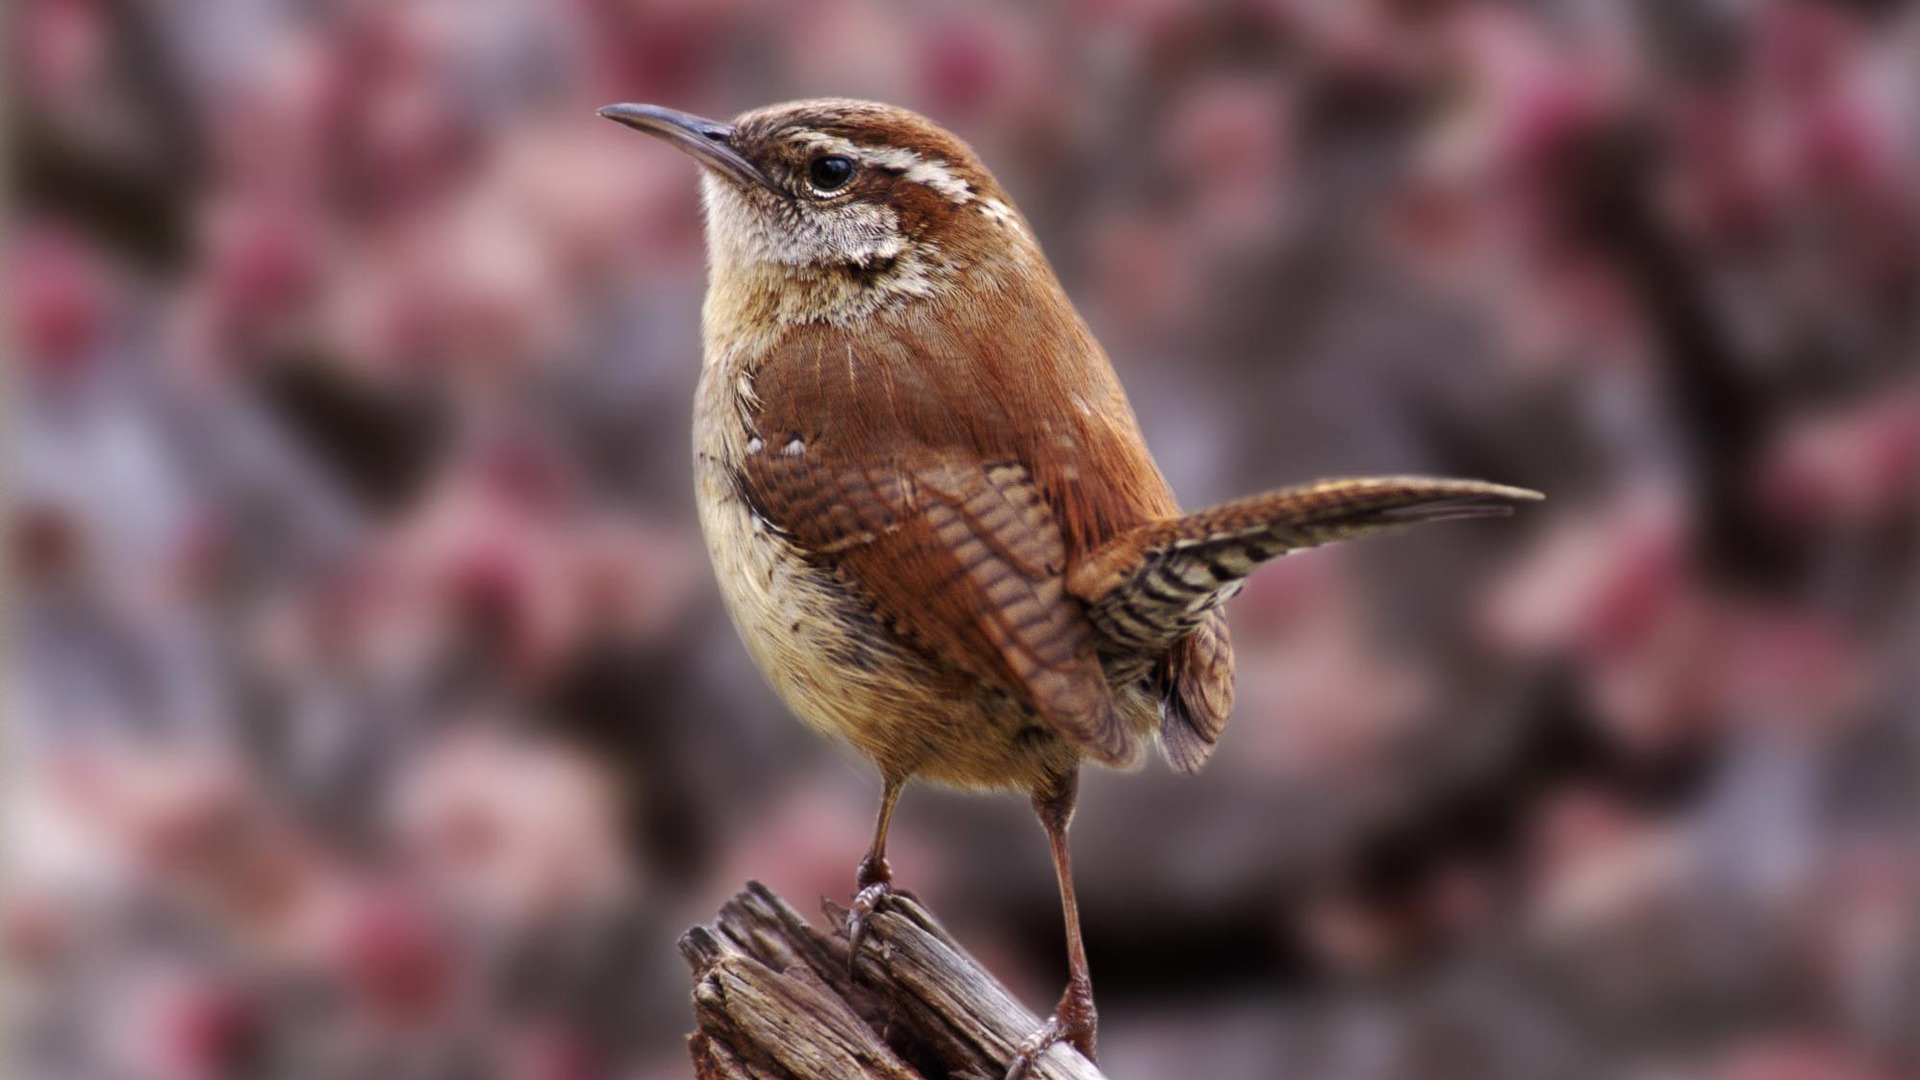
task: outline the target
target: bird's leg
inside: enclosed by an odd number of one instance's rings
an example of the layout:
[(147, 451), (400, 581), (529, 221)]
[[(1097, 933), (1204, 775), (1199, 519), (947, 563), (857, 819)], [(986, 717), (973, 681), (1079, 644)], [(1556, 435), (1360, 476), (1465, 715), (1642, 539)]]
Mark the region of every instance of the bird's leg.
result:
[(886, 779), (871, 846), (861, 862), (857, 874), (855, 895), (848, 915), (849, 957), (849, 971), (857, 975), (857, 959), (872, 916), (893, 891), (891, 870), (885, 855), (886, 842), (891, 819), (904, 782), (890, 777)]
[(1070, 775), (1053, 791), (1035, 793), (1034, 809), (1048, 835), (1063, 908), (1069, 965), (1069, 982), (1051, 1018), (1019, 1047), (1009, 1064), (1007, 1080), (1021, 1080), (1041, 1056), (1056, 1042), (1066, 1041), (1090, 1061), (1094, 1061), (1097, 1019), (1075, 895), (1067, 833), (1077, 797), (1077, 773)]

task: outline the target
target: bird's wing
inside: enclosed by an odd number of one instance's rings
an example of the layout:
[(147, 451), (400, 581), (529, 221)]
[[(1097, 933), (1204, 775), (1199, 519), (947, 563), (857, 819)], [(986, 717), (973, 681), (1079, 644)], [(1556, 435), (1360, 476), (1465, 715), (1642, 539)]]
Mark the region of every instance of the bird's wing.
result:
[(1173, 512), (1175, 503), (1145, 449), (1112, 369), (1078, 320), (1056, 317), (1064, 298), (1019, 292), (1003, 282), (979, 305), (917, 305), (901, 317), (869, 319), (856, 331), (822, 322), (791, 327), (755, 364), (743, 393), (742, 419), (763, 445), (742, 467), (747, 494), (809, 557), (832, 568), (884, 620), (932, 657), (966, 672), (1033, 709), (1038, 719), (1105, 763), (1129, 763), (1135, 756), (1136, 732), (1119, 718), (1085, 608), (1065, 587), (1066, 574), (1085, 553), (1119, 531)]
[(747, 456), (741, 472), (743, 493), (758, 513), (818, 565), (829, 567), (886, 623), (929, 655), (1005, 691), (1090, 754), (1110, 763), (1124, 763), (1134, 756), (1133, 740), (1119, 720), (1097, 655), (1093, 628), (1065, 588), (1066, 548), (1061, 530), (1027, 469), (1017, 463), (970, 460), (967, 455), (896, 442), (885, 455), (862, 456), (827, 438), (768, 443)]
[(1396, 477), (1327, 481), (1255, 495), (1197, 513), (1143, 525), (1116, 537), (1074, 568), (1068, 588), (1086, 603), (1089, 617), (1101, 635), (1103, 647), (1155, 655), (1196, 630), (1212, 610), (1236, 592), (1245, 577), (1261, 563), (1288, 552), (1427, 521), (1508, 514), (1515, 503), (1540, 499), (1537, 492), (1477, 481)]

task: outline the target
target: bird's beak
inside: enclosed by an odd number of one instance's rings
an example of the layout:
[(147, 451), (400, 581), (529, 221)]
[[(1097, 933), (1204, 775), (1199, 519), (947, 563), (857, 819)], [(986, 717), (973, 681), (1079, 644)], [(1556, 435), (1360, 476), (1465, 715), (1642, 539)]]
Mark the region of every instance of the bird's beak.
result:
[(598, 109), (599, 115), (666, 141), (689, 155), (702, 164), (742, 184), (756, 184), (783, 196), (784, 191), (733, 146), (734, 129), (730, 125), (659, 106), (640, 104), (615, 104)]

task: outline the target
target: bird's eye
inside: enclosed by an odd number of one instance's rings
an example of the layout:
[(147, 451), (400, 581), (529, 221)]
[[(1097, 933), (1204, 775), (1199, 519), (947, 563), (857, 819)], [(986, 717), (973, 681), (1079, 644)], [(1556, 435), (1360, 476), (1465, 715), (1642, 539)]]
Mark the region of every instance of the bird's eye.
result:
[(808, 167), (808, 179), (811, 186), (820, 193), (829, 193), (839, 190), (852, 180), (855, 170), (854, 162), (847, 157), (838, 155), (828, 155), (813, 160)]

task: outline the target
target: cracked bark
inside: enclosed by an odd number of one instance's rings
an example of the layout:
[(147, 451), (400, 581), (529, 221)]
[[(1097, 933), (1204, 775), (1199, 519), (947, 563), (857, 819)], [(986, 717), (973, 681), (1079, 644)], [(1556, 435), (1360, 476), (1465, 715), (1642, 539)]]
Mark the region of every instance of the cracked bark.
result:
[[(857, 980), (849, 971), (845, 934), (813, 926), (764, 885), (754, 882), (722, 907), (713, 925), (695, 927), (682, 937), (679, 948), (693, 970), (697, 1029), (688, 1039), (696, 1075), (704, 1080), (1000, 1079), (1015, 1047), (1042, 1022), (1023, 1007), (912, 899), (897, 896), (872, 918), (870, 937), (861, 953)], [(1102, 1073), (1068, 1046), (1051, 1048), (1029, 1075), (1036, 1080), (1102, 1080)], [(828, 902), (822, 905), (830, 927), (844, 926), (844, 910)]]

